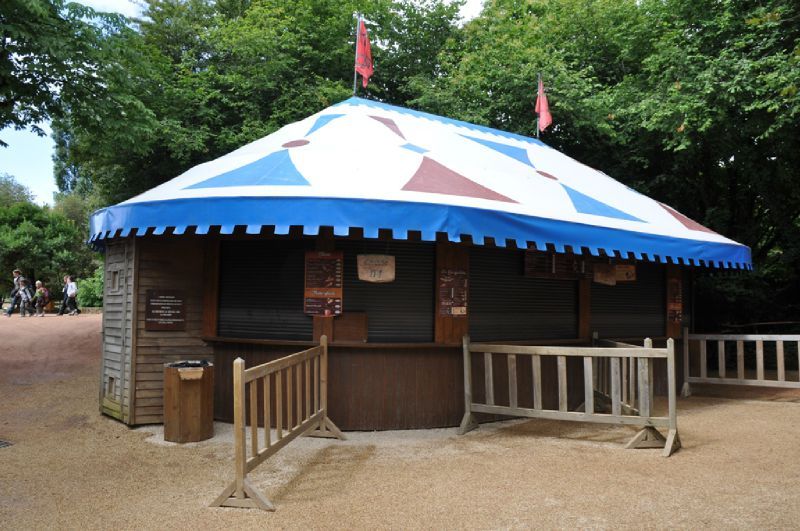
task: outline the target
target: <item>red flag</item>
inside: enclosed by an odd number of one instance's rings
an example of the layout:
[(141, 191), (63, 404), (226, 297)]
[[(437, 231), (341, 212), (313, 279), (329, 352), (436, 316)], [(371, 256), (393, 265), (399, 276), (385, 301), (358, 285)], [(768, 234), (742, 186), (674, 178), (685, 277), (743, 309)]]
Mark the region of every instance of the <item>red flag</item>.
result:
[(538, 126), (540, 132), (544, 131), (552, 122), (552, 117), (549, 110), (549, 106), (547, 98), (545, 94), (542, 80), (540, 77), (538, 85), (538, 92), (535, 107), (535, 111), (539, 117)]
[(363, 20), (360, 21), (357, 39), (355, 65), (355, 69), (362, 77), (362, 84), (365, 89), (367, 87), (369, 79), (373, 73), (373, 62), (371, 52), (371, 48), (366, 26)]

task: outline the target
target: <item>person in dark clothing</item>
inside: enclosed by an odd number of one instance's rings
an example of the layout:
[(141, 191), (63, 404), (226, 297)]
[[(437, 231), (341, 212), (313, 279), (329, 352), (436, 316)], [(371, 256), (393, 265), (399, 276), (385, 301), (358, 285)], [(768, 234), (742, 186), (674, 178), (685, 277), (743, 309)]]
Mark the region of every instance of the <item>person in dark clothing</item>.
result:
[(69, 281), (69, 277), (70, 276), (66, 275), (62, 278), (64, 283), (62, 289), (62, 303), (57, 314), (57, 315), (61, 316), (65, 313), (67, 309), (68, 299), (67, 290)]
[(8, 308), (6, 311), (6, 316), (9, 317), (11, 316), (15, 308), (19, 306), (20, 302), (20, 298), (19, 294), (20, 284), (21, 280), (25, 280), (24, 279), (21, 274), (21, 271), (15, 269), (12, 273), (14, 278), (13, 279), (13, 288), (10, 294), (10, 303)]

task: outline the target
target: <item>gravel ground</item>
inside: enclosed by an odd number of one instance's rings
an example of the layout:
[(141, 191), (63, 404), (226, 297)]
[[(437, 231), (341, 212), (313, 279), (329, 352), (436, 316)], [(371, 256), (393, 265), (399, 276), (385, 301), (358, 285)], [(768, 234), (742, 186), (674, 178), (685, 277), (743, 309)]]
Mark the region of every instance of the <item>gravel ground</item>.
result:
[(797, 528), (800, 521), (800, 452), (796, 436), (800, 418), (800, 398), (783, 395), (777, 400), (736, 400), (696, 396), (679, 401), (679, 422), (684, 448), (667, 460), (656, 450), (625, 451), (620, 447), (633, 433), (633, 429), (558, 422), (518, 420), (486, 425), (460, 438), (453, 429), (348, 434), (348, 442), (302, 438), (256, 469), (251, 479), (279, 507), (276, 513), (207, 506), (233, 477), (230, 427), (219, 423), (213, 440), (181, 446), (163, 442), (159, 426), (131, 429), (98, 413), (99, 315), (83, 315), (78, 317), (0, 318), (0, 438), (14, 444), (0, 450), (0, 529), (338, 528), (701, 528)]

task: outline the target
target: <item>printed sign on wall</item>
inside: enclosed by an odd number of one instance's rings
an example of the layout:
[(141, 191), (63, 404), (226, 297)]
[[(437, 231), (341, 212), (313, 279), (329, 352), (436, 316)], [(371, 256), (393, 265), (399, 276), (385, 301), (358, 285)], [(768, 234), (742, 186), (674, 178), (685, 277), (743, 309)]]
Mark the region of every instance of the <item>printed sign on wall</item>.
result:
[(326, 316), (341, 315), (342, 311), (343, 283), (343, 253), (339, 251), (330, 252), (314, 251), (307, 251), (305, 258), (305, 276), (304, 313), (311, 315), (321, 315)]
[(439, 314), (445, 316), (460, 316), (467, 315), (468, 275), (466, 270), (460, 269), (441, 269), (439, 272), (438, 287), (439, 297)]
[(162, 290), (148, 289), (146, 293), (145, 320), (145, 330), (150, 331), (165, 331), (186, 330), (185, 292), (181, 290)]
[(364, 281), (374, 283), (386, 283), (395, 281), (395, 256), (388, 255), (360, 254), (357, 257), (358, 279)]

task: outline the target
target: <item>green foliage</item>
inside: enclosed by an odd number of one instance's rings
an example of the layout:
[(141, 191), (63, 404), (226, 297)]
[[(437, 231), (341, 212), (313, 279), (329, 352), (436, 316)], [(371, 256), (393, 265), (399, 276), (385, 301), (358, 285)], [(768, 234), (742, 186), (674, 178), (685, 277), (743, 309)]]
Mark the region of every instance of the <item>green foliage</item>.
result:
[[(62, 113), (66, 107), (82, 102), (95, 102), (105, 94), (105, 88), (99, 75), (101, 69), (99, 44), (107, 32), (114, 31), (122, 21), (121, 17), (96, 13), (91, 9), (79, 4), (62, 0), (3, 0), (0, 6), (0, 130), (10, 126), (20, 129), (29, 126), (40, 135), (45, 134), (36, 124)], [(0, 146), (7, 145), (0, 139)]]
[(63, 274), (72, 274), (80, 277), (89, 273), (94, 269), (92, 253), (84, 243), (85, 228), (46, 208), (27, 202), (21, 202), (5, 207), (0, 207), (0, 290), (7, 293), (12, 288), (11, 271), (18, 268), (31, 281), (42, 280), (51, 291), (61, 286)]
[(92, 276), (85, 278), (78, 283), (78, 288), (77, 301), (80, 307), (103, 307), (104, 279), (104, 269), (102, 265), (96, 268)]
[(27, 187), (17, 182), (13, 176), (4, 173), (0, 173), (0, 208), (7, 207), (15, 203), (24, 202), (32, 202), (34, 196)]

